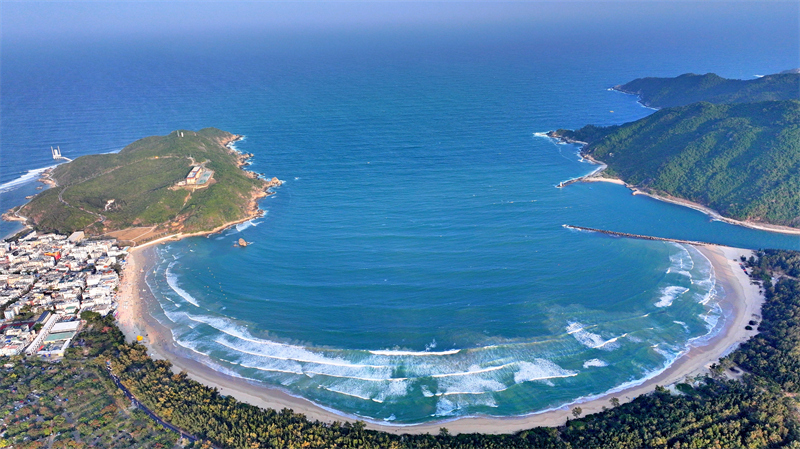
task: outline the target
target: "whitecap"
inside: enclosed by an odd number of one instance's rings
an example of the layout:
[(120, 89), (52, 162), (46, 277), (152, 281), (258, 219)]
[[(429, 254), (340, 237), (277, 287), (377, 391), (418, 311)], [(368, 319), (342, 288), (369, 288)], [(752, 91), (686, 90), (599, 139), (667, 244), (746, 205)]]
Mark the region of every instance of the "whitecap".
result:
[(569, 322), (566, 328), (567, 333), (571, 335), (580, 343), (590, 348), (597, 349), (611, 350), (616, 349), (619, 338), (627, 336), (627, 334), (625, 334), (606, 340), (598, 334), (588, 332), (582, 324), (578, 322)]
[(585, 361), (583, 364), (584, 369), (585, 368), (594, 367), (604, 367), (608, 366), (608, 363), (602, 360), (596, 358)]
[(689, 333), (690, 331), (689, 327), (685, 322), (674, 320), (673, 323), (681, 325), (685, 331), (685, 332)]
[(177, 277), (170, 271), (175, 262), (171, 262), (165, 271), (167, 283), (171, 289), (185, 300), (198, 308), (199, 306), (195, 298), (190, 294), (181, 288), (180, 287), (177, 282)]
[(457, 405), (452, 401), (445, 397), (441, 397), (437, 402), (436, 411), (432, 416), (448, 416), (453, 414), (457, 409)]
[(577, 375), (578, 371), (567, 370), (548, 360), (539, 358), (531, 362), (519, 362), (519, 369), (514, 375), (514, 380), (517, 384), (530, 381), (572, 377)]
[(667, 307), (671, 306), (675, 299), (679, 296), (689, 291), (689, 289), (684, 287), (678, 286), (669, 286), (661, 289), (661, 296), (658, 302), (655, 303), (655, 306), (660, 308)]
[(258, 222), (254, 220), (250, 220), (245, 222), (237, 224), (235, 227), (236, 231), (240, 232), (250, 227), (255, 227), (262, 223), (264, 221)]
[(504, 391), (509, 387), (493, 378), (479, 375), (472, 375), (467, 377), (449, 378), (440, 379), (438, 383), (438, 389), (435, 395), (438, 396), (464, 395), (473, 395)]
[(441, 351), (437, 352), (429, 351), (414, 351), (392, 350), (370, 350), (369, 352), (374, 355), (397, 356), (436, 356), (457, 354), (462, 349), (451, 349), (453, 350)]

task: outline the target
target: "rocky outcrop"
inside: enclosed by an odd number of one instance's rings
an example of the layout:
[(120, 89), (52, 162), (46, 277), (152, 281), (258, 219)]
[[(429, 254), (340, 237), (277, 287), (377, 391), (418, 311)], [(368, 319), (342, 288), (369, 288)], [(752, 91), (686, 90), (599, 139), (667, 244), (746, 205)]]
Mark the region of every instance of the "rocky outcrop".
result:
[(277, 187), (281, 186), (283, 182), (276, 177), (273, 177), (272, 179), (266, 182), (265, 188), (268, 188)]

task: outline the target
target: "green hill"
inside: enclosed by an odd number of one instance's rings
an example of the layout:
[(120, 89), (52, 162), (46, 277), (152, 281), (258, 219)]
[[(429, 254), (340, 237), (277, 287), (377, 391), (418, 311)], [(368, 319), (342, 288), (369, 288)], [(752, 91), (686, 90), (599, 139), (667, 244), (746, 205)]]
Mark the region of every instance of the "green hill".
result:
[(607, 173), (631, 184), (654, 192), (683, 198), (711, 207), (726, 216), (741, 220), (759, 221), (800, 227), (800, 100), (727, 104), (696, 103), (686, 106), (662, 109), (643, 119), (618, 126), (603, 128), (588, 126), (576, 131), (558, 130), (555, 135), (588, 143), (582, 151), (608, 164)]
[(625, 93), (638, 95), (644, 105), (657, 108), (680, 106), (702, 101), (714, 103), (731, 103), (797, 99), (800, 97), (800, 74), (789, 71), (750, 80), (726, 79), (712, 73), (703, 75), (686, 74), (673, 78), (641, 78), (613, 88)]
[[(165, 136), (148, 137), (130, 144), (118, 153), (83, 156), (69, 163), (58, 166), (50, 175), (58, 185), (39, 194), (21, 208), (20, 213), (30, 219), (36, 228), (67, 233), (77, 230), (85, 230), (92, 234), (107, 233), (135, 227), (154, 227), (148, 237), (175, 231), (186, 232), (208, 231), (229, 222), (246, 218), (254, 212), (254, 197), (261, 195), (267, 186), (266, 182), (241, 169), (243, 157), (224, 146), (239, 137), (212, 127), (197, 131), (177, 131)], [(204, 189), (178, 185), (187, 175), (193, 166), (200, 164), (215, 173)]]

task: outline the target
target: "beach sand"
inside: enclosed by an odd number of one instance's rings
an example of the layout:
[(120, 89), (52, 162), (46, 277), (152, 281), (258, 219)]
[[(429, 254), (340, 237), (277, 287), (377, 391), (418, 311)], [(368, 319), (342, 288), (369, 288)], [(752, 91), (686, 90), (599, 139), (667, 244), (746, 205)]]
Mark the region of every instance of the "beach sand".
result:
[[(745, 330), (748, 321), (759, 316), (763, 298), (757, 285), (751, 285), (749, 278), (738, 265), (740, 255), (750, 256), (753, 251), (717, 246), (703, 246), (696, 248), (712, 262), (718, 283), (726, 293), (720, 303), (726, 318), (725, 328), (702, 346), (692, 347), (663, 372), (639, 385), (612, 394), (608, 394), (558, 409), (530, 415), (503, 418), (489, 417), (472, 417), (414, 425), (402, 426), (367, 422), (367, 428), (394, 433), (423, 433), (438, 434), (441, 427), (446, 427), (452, 434), (465, 433), (509, 433), (540, 426), (559, 426), (564, 424), (571, 415), (571, 408), (579, 404), (585, 415), (600, 412), (606, 407), (611, 407), (610, 398), (617, 397), (622, 404), (636, 397), (653, 391), (656, 385), (666, 386), (681, 382), (688, 377), (707, 373), (711, 365), (757, 332)], [(277, 409), (289, 408), (311, 419), (326, 422), (341, 421), (355, 421), (355, 417), (343, 415), (321, 407), (305, 399), (291, 396), (279, 390), (251, 383), (243, 379), (227, 375), (189, 357), (185, 350), (174, 343), (171, 332), (152, 317), (148, 310), (158, 306), (144, 279), (156, 259), (153, 246), (134, 249), (129, 256), (119, 295), (118, 322), (128, 341), (132, 341), (141, 334), (152, 358), (170, 360), (175, 371), (186, 371), (189, 377), (203, 384), (218, 388), (220, 393), (259, 407)]]

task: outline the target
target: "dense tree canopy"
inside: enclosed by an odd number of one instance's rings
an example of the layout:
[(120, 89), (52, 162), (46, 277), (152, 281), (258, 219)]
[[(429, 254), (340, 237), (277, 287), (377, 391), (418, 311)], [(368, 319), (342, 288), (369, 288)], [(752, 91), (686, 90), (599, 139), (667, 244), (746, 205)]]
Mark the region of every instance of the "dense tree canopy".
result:
[(588, 126), (576, 131), (558, 130), (559, 135), (588, 143), (583, 151), (608, 165), (607, 173), (635, 186), (658, 193), (684, 198), (710, 207), (734, 219), (761, 221), (792, 226), (800, 226), (800, 100), (787, 100), (725, 105), (702, 103), (664, 109), (637, 121), (607, 128)]
[(700, 75), (690, 73), (671, 78), (656, 78), (650, 77), (637, 79), (623, 85), (615, 86), (615, 90), (638, 95), (642, 103), (648, 106), (658, 108), (680, 106), (702, 101), (716, 103), (761, 102), (759, 101), (797, 99), (800, 94), (800, 73), (781, 73), (748, 80), (727, 79), (712, 73)]

